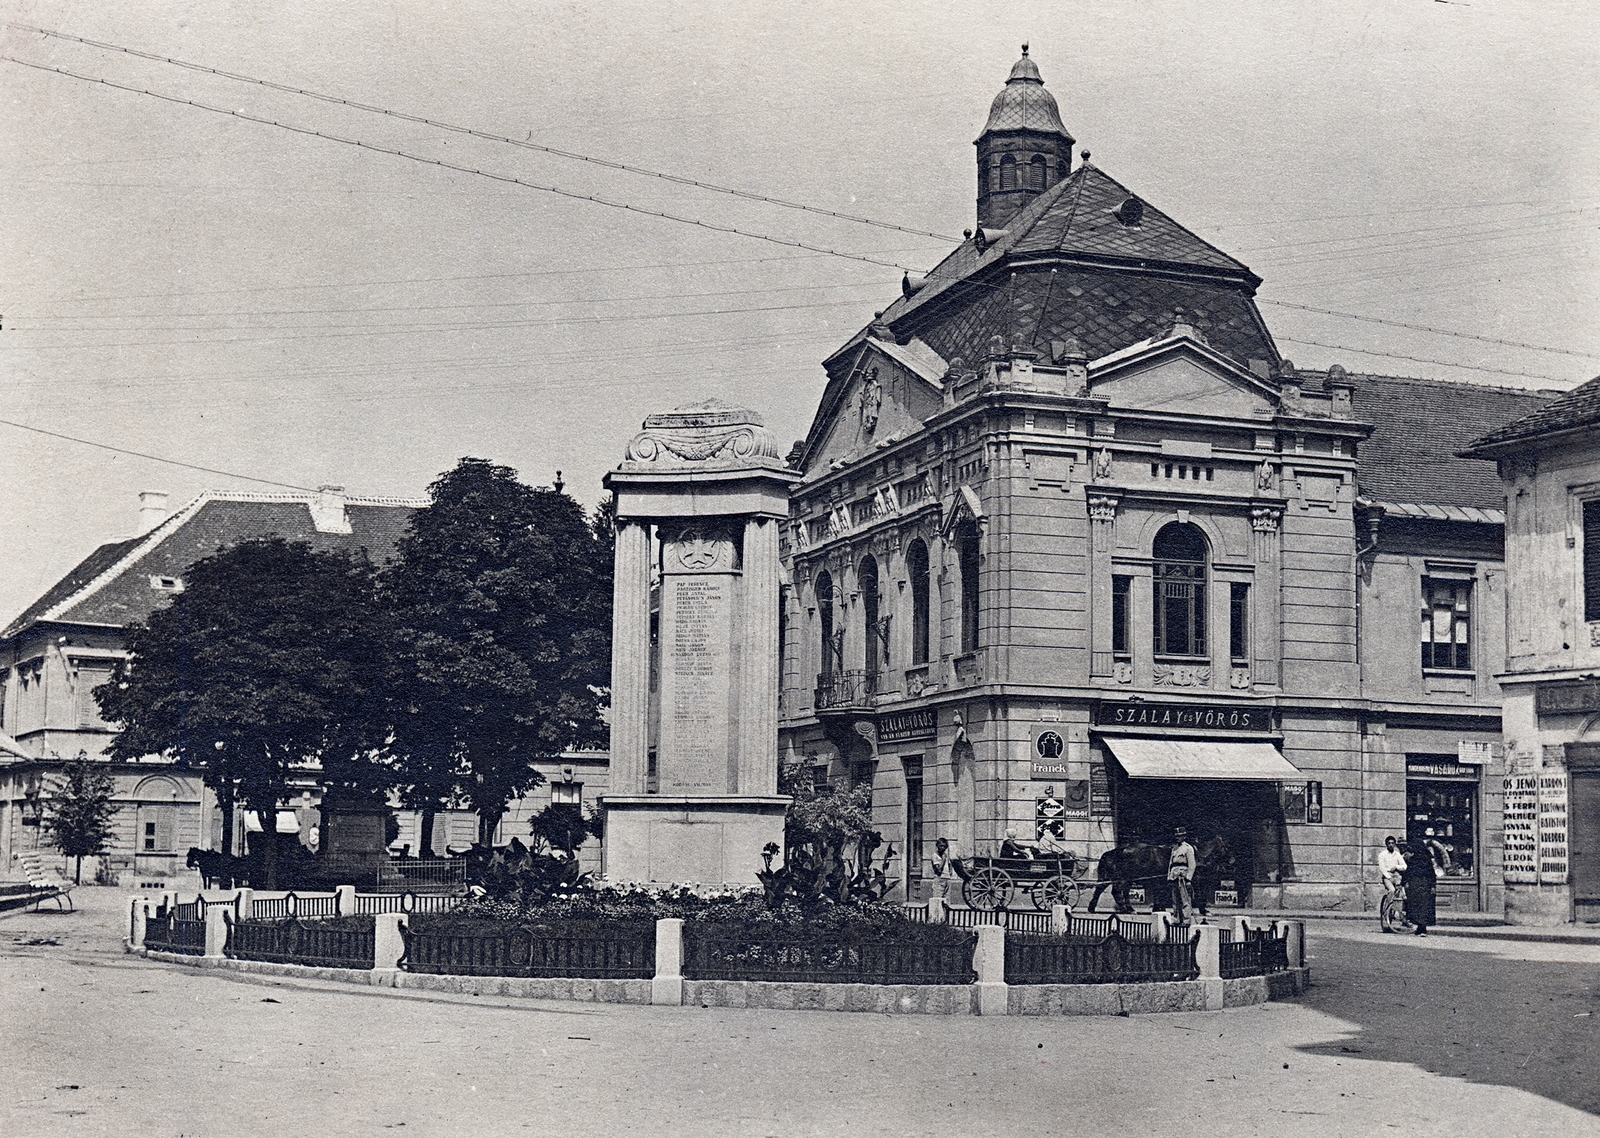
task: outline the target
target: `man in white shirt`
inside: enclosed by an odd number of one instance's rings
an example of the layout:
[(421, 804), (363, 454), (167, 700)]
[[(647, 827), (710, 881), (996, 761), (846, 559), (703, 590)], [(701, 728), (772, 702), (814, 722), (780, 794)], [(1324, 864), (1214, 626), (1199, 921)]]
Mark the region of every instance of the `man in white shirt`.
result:
[(1398, 903), (1402, 875), (1407, 867), (1406, 859), (1398, 848), (1397, 839), (1392, 835), (1385, 838), (1385, 848), (1378, 853), (1377, 863), (1385, 891), (1380, 907), (1380, 920), (1382, 931), (1386, 933), (1395, 933), (1395, 923), (1403, 923), (1402, 909)]
[(1167, 877), (1171, 891), (1174, 913), (1179, 923), (1188, 924), (1192, 910), (1191, 885), (1197, 866), (1196, 849), (1188, 842), (1186, 831), (1182, 826), (1174, 832), (1174, 843), (1170, 851)]

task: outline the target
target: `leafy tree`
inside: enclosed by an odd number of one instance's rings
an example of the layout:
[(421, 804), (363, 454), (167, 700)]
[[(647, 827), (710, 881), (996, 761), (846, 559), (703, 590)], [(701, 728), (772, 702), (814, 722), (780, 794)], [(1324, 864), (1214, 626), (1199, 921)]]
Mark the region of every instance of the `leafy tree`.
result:
[[(186, 575), (186, 589), (144, 623), (127, 629), (129, 657), (95, 693), (107, 719), (122, 726), (110, 752), (121, 759), (159, 752), (203, 773), (230, 820), (235, 802), (259, 813), (269, 832), (291, 768), (320, 765), (327, 779), (353, 786), (389, 778), (372, 760), (387, 742), (382, 695), (385, 685), (384, 614), (376, 602), (373, 570), (365, 560), (272, 538), (246, 542), (194, 563)], [(268, 834), (264, 859), (267, 888), (277, 885), (276, 835)]]
[(872, 828), (871, 788), (864, 784), (848, 789), (837, 789), (827, 783), (818, 784), (808, 764), (786, 764), (780, 771), (780, 793), (792, 798), (785, 819), (784, 867), (774, 872), (771, 860), (780, 852), (774, 843), (763, 850), (764, 868), (759, 874), (771, 902), (787, 897), (807, 901), (825, 898), (840, 902), (856, 899), (880, 899), (893, 883), (886, 878), (887, 867), (894, 854), (893, 845), (886, 848), (882, 868), (872, 868), (872, 853), (882, 845), (881, 834)]
[(513, 469), (466, 457), (430, 486), (431, 504), (414, 515), (395, 564), (382, 580), (385, 599), (395, 615), (394, 747), (408, 803), (421, 808), (451, 799), (479, 813), (479, 844), (488, 845), (509, 802), (544, 781), (532, 764), (554, 759), (568, 747), (602, 744), (607, 733), (599, 712), (609, 683), (611, 568), (609, 552), (576, 501), (563, 493), (521, 484)]
[(599, 835), (598, 821), (585, 816), (578, 805), (567, 803), (552, 803), (530, 819), (529, 827), (541, 850), (558, 850), (571, 857), (591, 834)]
[(76, 857), (75, 882), (81, 882), (82, 858), (102, 855), (113, 833), (111, 821), (118, 809), (112, 800), (114, 780), (105, 764), (89, 760), (81, 751), (76, 758), (65, 765), (60, 782), (51, 788), (46, 803), (46, 820), (56, 844), (66, 856)]

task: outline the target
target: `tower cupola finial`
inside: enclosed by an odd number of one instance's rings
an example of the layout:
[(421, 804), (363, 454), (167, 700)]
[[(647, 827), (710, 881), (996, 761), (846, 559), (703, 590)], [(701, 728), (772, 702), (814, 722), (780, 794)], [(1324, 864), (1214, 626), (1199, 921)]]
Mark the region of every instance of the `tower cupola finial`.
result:
[(1046, 90), (1038, 66), (1029, 54), (1029, 43), (1023, 43), (1021, 56), (1013, 66), (1003, 89), (993, 100), (988, 120), (976, 143), (979, 163), (978, 219), (980, 228), (1001, 228), (1032, 198), (1069, 176), (1074, 140), (1063, 124), (1055, 98)]

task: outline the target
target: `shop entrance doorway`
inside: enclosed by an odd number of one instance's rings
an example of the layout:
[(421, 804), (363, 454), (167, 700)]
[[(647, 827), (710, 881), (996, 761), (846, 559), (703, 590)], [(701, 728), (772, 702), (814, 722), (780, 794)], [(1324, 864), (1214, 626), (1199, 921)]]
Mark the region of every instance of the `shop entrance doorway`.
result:
[(1174, 829), (1182, 825), (1202, 858), (1201, 875), (1209, 881), (1233, 881), (1239, 904), (1248, 904), (1251, 883), (1282, 880), (1289, 868), (1278, 783), (1250, 781), (1130, 778), (1117, 766), (1114, 787), (1116, 830), (1119, 844), (1139, 839), (1170, 846)]

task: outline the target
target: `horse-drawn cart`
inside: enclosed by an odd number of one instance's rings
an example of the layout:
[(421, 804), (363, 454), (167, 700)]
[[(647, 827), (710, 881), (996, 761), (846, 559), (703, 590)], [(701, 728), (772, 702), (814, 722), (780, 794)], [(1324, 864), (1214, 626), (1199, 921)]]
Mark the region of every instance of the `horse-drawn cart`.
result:
[(952, 865), (962, 882), (962, 899), (974, 909), (994, 910), (1007, 908), (1015, 892), (1026, 891), (1038, 909), (1049, 910), (1054, 904), (1075, 905), (1078, 891), (1078, 881), (1088, 869), (1088, 862), (1069, 851), (1041, 853), (1034, 857), (976, 857), (953, 860)]

